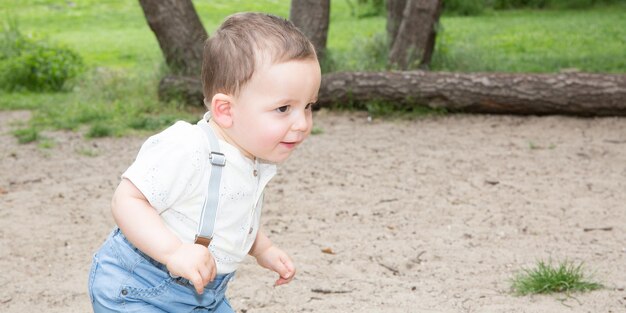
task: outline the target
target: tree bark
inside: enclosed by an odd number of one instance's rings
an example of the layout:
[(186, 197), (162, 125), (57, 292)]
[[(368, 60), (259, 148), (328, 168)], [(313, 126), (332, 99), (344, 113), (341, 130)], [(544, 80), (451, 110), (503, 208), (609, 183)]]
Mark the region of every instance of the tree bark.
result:
[(204, 107), (204, 97), (203, 93), (202, 82), (199, 75), (189, 76), (181, 76), (169, 75), (162, 78), (158, 87), (158, 96), (161, 101), (180, 100), (187, 104), (200, 107)]
[(307, 37), (314, 44), (319, 61), (322, 62), (325, 56), (328, 30), (329, 24), (330, 4), (330, 0), (292, 0), (290, 10), (290, 19)]
[[(626, 75), (595, 74), (579, 73), (545, 74), (464, 73), (431, 72), (425, 71), (405, 71), (403, 72), (354, 72), (332, 73), (323, 75), (319, 96), (319, 107), (329, 107), (336, 103), (353, 103), (356, 107), (365, 108), (365, 103), (372, 100), (396, 102), (406, 107), (419, 105), (454, 112), (534, 115), (549, 115), (553, 114), (587, 116), (626, 116)], [(186, 78), (169, 76), (162, 80), (160, 90), (177, 90), (176, 95), (201, 105), (203, 96), (199, 78)]]
[(203, 44), (208, 36), (196, 12), (191, 0), (139, 0), (145, 16), (150, 27), (156, 36), (165, 59), (166, 63), (173, 74), (189, 76), (200, 76), (202, 62)]
[(418, 67), (426, 68), (430, 62), (432, 54), (434, 50), (436, 34), (436, 29), (442, 6), (442, 0), (407, 0), (397, 32), (396, 36), (392, 40), (393, 44), (390, 48), (389, 57), (389, 63), (392, 67), (405, 70)]
[(395, 39), (397, 36), (399, 27), (402, 20), (404, 9), (406, 5), (407, 0), (387, 0), (386, 3), (387, 13), (386, 28), (389, 47), (393, 47)]
[(433, 108), (442, 108), (452, 112), (496, 113), (506, 114), (539, 115), (555, 114), (588, 116), (626, 115), (626, 75), (574, 73), (550, 74), (459, 73), (416, 71), (382, 72), (374, 73), (356, 72), (334, 73), (324, 75), (320, 92), (320, 105), (327, 106), (337, 102), (350, 102), (361, 103), (372, 100), (401, 102), (407, 105), (423, 105)]

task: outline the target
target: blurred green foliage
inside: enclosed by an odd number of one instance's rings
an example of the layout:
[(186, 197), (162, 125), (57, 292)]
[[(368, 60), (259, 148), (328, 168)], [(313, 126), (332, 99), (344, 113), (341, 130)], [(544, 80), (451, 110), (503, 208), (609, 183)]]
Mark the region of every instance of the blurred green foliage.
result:
[(545, 8), (554, 9), (585, 9), (597, 6), (617, 4), (625, 4), (624, 0), (484, 0), (485, 6), (494, 8), (495, 9), (505, 9), (526, 8), (541, 9)]
[(443, 14), (448, 15), (457, 15), (468, 16), (481, 14), (486, 8), (486, 0), (443, 0)]
[(15, 20), (8, 19), (0, 33), (0, 88), (10, 91), (28, 90), (33, 91), (61, 91), (68, 81), (80, 74), (83, 69), (83, 62), (81, 57), (75, 52), (69, 49), (50, 44), (43, 40), (36, 40), (28, 38), (21, 33)]
[(494, 12), (485, 15), (468, 17), (452, 16), (442, 18), (432, 62), (431, 69), (438, 70), (468, 72), (558, 72), (564, 70), (575, 70), (586, 72), (625, 73), (626, 69), (626, 10), (620, 10), (615, 7), (605, 7), (587, 10), (519, 10)]
[(358, 18), (364, 18), (378, 16), (384, 16), (385, 12), (385, 0), (356, 0), (354, 3), (353, 0), (344, 0), (350, 9), (351, 16)]
[(443, 0), (444, 10), (443, 14), (450, 15), (460, 15), (465, 16), (478, 15), (490, 10), (526, 9), (588, 9), (596, 7), (600, 7), (610, 5), (626, 5), (626, 0)]
[(36, 128), (32, 127), (28, 127), (24, 128), (21, 128), (14, 131), (13, 130), (13, 135), (17, 138), (19, 143), (23, 144), (33, 142), (39, 140), (41, 136), (39, 132)]

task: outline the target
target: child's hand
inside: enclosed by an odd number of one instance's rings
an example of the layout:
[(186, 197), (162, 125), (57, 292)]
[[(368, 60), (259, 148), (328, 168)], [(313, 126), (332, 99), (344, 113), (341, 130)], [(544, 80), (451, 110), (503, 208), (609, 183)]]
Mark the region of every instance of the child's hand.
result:
[(269, 269), (279, 274), (279, 279), (275, 282), (275, 286), (286, 284), (290, 282), (294, 278), (295, 274), (295, 268), (291, 259), (285, 252), (278, 248), (272, 245), (268, 248), (262, 252), (255, 256), (258, 264), (265, 268)]
[(202, 294), (205, 286), (210, 282), (213, 281), (216, 275), (216, 266), (213, 258), (207, 247), (197, 244), (183, 243), (167, 260), (166, 266), (171, 275), (183, 277), (189, 280), (194, 286), (198, 294)]

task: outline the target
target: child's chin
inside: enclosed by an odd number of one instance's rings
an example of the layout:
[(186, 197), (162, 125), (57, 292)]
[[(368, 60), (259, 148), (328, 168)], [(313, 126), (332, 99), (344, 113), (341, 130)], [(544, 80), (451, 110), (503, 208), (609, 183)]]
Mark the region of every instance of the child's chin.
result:
[(271, 163), (280, 164), (284, 162), (290, 157), (291, 153), (283, 153), (285, 154), (275, 155), (274, 155), (265, 160)]

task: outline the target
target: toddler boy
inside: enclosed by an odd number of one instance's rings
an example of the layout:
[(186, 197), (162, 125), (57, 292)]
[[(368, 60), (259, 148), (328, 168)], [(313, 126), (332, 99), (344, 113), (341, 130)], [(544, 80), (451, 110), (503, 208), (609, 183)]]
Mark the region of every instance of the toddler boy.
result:
[[(211, 312), (234, 312), (224, 295), (229, 281), (247, 254), (254, 256), (260, 265), (277, 273), (276, 286), (291, 282), (296, 271), (292, 261), (286, 253), (274, 245), (259, 226), (264, 187), (276, 173), (276, 164), (286, 160), (298, 145), (309, 136), (312, 126), (312, 105), (316, 102), (321, 75), (313, 44), (291, 23), (281, 18), (261, 13), (242, 13), (229, 16), (205, 45), (202, 73), (205, 104), (209, 112), (195, 125), (180, 121), (145, 142), (132, 165), (125, 171), (113, 197), (112, 211), (117, 227), (94, 256), (89, 282), (89, 290), (95, 312), (137, 311), (146, 312), (187, 312), (200, 309)], [(205, 223), (211, 224), (212, 236), (197, 236)], [(215, 204), (214, 216), (208, 219), (205, 210), (210, 210), (210, 202)], [(214, 175), (219, 172), (221, 176), (216, 185)], [(217, 190), (213, 198), (211, 188)]]

